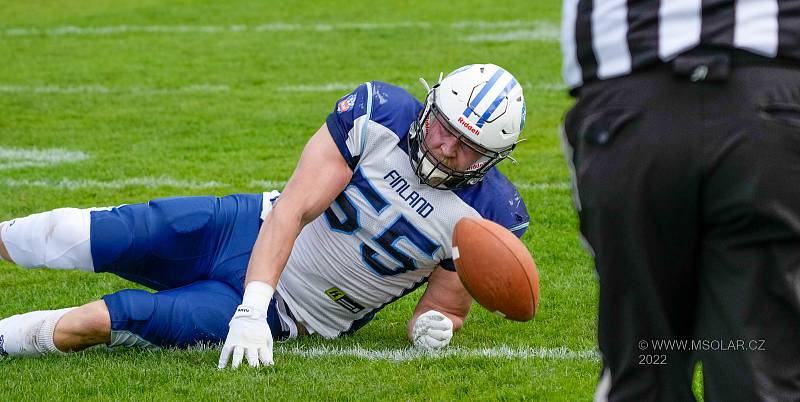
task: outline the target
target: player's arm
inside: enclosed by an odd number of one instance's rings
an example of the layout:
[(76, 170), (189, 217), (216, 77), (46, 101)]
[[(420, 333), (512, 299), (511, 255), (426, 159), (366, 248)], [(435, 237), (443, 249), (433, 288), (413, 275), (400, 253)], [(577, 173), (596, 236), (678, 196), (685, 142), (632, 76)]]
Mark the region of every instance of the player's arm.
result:
[(275, 205), (262, 224), (249, 260), (242, 303), (238, 308), (230, 323), (230, 329), (220, 356), (218, 367), (224, 369), (232, 355), (232, 366), (237, 367), (246, 355), (249, 364), (256, 367), (260, 364), (273, 365), (272, 336), (266, 320), (268, 306), (297, 237), (304, 226), (321, 214), (346, 187), (352, 175), (352, 171), (339, 151), (326, 125), (323, 125), (306, 144), (293, 174)]
[(326, 125), (323, 125), (307, 143), (293, 174), (285, 187), (273, 209), (267, 216), (261, 227), (250, 258), (245, 284), (249, 284), (253, 281), (263, 282), (275, 288), (281, 273), (287, 261), (297, 237), (304, 226), (316, 218), (327, 209), (348, 184), (352, 176), (352, 171), (340, 153)]
[(459, 330), (463, 325), (469, 312), (472, 302), (472, 298), (460, 282), (457, 273), (437, 267), (430, 276), (426, 290), (417, 305), (407, 328), (409, 339), (417, 346), (428, 348), (440, 348), (446, 346), (449, 342), (453, 332)]

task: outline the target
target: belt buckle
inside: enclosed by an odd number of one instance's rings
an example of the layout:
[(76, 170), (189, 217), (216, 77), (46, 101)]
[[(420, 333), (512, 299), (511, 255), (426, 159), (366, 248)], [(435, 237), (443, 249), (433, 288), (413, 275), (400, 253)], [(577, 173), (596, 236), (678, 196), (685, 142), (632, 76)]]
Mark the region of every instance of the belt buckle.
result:
[(692, 82), (719, 82), (726, 81), (730, 75), (731, 69), (731, 56), (723, 52), (700, 54), (681, 54), (672, 61), (671, 66), (674, 75), (688, 80)]

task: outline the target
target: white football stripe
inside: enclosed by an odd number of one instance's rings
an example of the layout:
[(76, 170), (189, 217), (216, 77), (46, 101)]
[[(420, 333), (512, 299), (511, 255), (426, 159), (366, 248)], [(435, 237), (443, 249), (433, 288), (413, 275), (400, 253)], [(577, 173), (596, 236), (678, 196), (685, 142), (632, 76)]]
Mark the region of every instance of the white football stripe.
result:
[(533, 29), (533, 32), (543, 32), (558, 24), (546, 21), (534, 20), (509, 20), (507, 21), (459, 21), (445, 24), (420, 21), (401, 21), (389, 23), (309, 23), (301, 24), (297, 23), (275, 22), (261, 24), (199, 25), (133, 25), (127, 24), (107, 26), (74, 26), (70, 25), (47, 28), (20, 27), (8, 28), (0, 32), (6, 37), (15, 37), (41, 35), (55, 36), (76, 35), (92, 35), (96, 36), (107, 35), (139, 33), (152, 34), (204, 34), (262, 32), (293, 32), (297, 31), (320, 32), (329, 32), (347, 30), (363, 30), (368, 31), (409, 29), (424, 30), (435, 29), (440, 32), (444, 30), (467, 30), (471, 31), (480, 30), (505, 29)]
[(43, 149), (31, 148), (22, 148), (0, 147), (0, 170), (5, 170), (17, 168), (34, 167), (41, 167), (63, 163), (68, 163), (81, 161), (90, 158), (86, 153), (79, 151), (75, 151), (58, 148)]
[(401, 362), (420, 359), (438, 359), (454, 357), (458, 358), (477, 357), (508, 359), (530, 359), (573, 360), (599, 361), (599, 353), (594, 350), (586, 350), (574, 351), (565, 347), (553, 348), (524, 348), (517, 348), (506, 346), (473, 349), (471, 348), (449, 347), (436, 351), (430, 351), (418, 348), (384, 349), (369, 349), (358, 346), (350, 347), (323, 346), (307, 347), (301, 347), (297, 346), (289, 347), (278, 344), (275, 349), (275, 354), (288, 354), (305, 358), (346, 357), (354, 357), (374, 361), (382, 360), (396, 362)]

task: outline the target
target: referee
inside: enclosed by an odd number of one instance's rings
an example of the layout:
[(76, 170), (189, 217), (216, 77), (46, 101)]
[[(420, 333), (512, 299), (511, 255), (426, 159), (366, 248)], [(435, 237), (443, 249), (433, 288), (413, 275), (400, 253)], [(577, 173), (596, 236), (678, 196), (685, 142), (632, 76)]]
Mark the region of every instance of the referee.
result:
[(563, 75), (577, 103), (565, 116), (563, 146), (572, 168), (580, 230), (595, 261), (600, 287), (598, 338), (603, 364), (595, 400), (668, 401), (694, 400), (691, 381), (698, 361), (702, 366), (704, 395), (706, 401), (800, 400), (800, 0), (564, 0), (562, 27)]

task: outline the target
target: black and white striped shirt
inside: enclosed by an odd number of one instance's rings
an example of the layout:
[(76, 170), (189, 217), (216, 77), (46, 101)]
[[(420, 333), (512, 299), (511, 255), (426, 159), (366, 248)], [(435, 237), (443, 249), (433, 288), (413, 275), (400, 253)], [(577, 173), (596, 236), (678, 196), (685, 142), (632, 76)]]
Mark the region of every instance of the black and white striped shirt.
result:
[(591, 81), (623, 76), (643, 67), (670, 60), (676, 56), (699, 45), (742, 49), (762, 56), (800, 61), (800, 0), (564, 0), (562, 15), (561, 40), (563, 56), (563, 76), (568, 86), (573, 89)]

